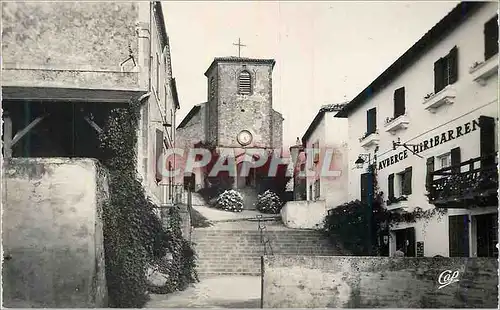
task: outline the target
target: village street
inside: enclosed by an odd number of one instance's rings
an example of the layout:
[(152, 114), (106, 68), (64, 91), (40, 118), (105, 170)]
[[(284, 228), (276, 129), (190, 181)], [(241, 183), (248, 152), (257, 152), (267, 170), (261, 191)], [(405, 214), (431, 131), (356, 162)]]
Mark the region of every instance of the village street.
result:
[(261, 287), (260, 286), (261, 276), (249, 276), (231, 275), (229, 276), (216, 276), (212, 278), (203, 279), (198, 283), (183, 291), (166, 295), (154, 294), (150, 294), (151, 300), (146, 304), (145, 308), (260, 308)]

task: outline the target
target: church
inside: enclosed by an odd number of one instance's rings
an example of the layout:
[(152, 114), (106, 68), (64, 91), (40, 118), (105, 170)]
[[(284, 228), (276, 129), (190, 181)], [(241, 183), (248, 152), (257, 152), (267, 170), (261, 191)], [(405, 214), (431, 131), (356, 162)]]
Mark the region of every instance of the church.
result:
[[(207, 101), (193, 107), (183, 120), (179, 124), (176, 130), (176, 147), (186, 150), (202, 145), (210, 145), (221, 156), (229, 156), (237, 153), (235, 161), (237, 172), (244, 164), (245, 156), (239, 156), (249, 149), (257, 149), (272, 152), (276, 150), (282, 151), (282, 124), (284, 119), (281, 114), (273, 109), (272, 102), (272, 75), (275, 64), (275, 59), (259, 59), (236, 57), (216, 57), (205, 72), (207, 80)], [(248, 176), (233, 178), (229, 187), (240, 191), (245, 196), (256, 196), (259, 186), (266, 177), (256, 169), (250, 169)], [(189, 184), (194, 189), (210, 186), (205, 169), (200, 169), (183, 173), (184, 185)]]

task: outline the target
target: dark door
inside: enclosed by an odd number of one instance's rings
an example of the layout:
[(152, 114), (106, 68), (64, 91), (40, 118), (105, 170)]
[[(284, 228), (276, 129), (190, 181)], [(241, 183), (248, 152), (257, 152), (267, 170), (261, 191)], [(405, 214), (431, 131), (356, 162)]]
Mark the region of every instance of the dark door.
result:
[(389, 232), (388, 231), (384, 231), (379, 234), (380, 241), (379, 239), (380, 255), (383, 256), (389, 256)]
[(195, 174), (193, 173), (189, 174), (191, 175), (185, 176), (184, 177), (184, 189), (194, 191), (195, 189)]
[(369, 173), (363, 173), (365, 174), (361, 174), (360, 189), (361, 197), (361, 201), (364, 202), (368, 202), (368, 201), (372, 194), (372, 183), (371, 174)]
[(496, 248), (496, 244), (498, 241), (498, 214), (486, 214), (484, 215), (479, 215), (474, 218), (476, 218), (477, 252), (477, 257), (498, 257), (498, 249)]
[(416, 246), (415, 239), (415, 228), (411, 227), (410, 228), (398, 230), (395, 231), (396, 235), (396, 250), (400, 250), (405, 253), (405, 257), (415, 257), (415, 250)]
[(468, 215), (459, 215), (457, 216), (449, 216), (449, 257), (469, 257), (469, 222)]

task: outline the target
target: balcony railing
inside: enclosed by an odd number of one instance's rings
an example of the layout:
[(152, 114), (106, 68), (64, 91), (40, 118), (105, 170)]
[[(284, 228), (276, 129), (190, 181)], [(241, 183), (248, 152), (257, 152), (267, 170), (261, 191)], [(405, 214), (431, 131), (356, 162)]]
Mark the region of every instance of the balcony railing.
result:
[(460, 164), (435, 171), (428, 176), (431, 181), (428, 196), (429, 202), (437, 207), (452, 208), (466, 208), (476, 206), (481, 206), (496, 205), (498, 202), (498, 169), (496, 161), (496, 154), (493, 155), (471, 159)]

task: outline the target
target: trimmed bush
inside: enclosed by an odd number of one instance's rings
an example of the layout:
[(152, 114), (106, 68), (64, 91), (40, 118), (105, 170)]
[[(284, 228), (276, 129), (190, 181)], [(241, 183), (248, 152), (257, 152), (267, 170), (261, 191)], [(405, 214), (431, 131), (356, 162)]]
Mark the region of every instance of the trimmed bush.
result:
[(216, 208), (221, 209), (226, 211), (237, 212), (241, 212), (243, 209), (243, 199), (242, 195), (238, 192), (234, 190), (230, 189), (232, 190), (227, 190), (220, 195), (217, 199), (215, 206)]
[(275, 193), (269, 190), (267, 190), (262, 194), (258, 195), (258, 198), (256, 203), (256, 207), (261, 213), (277, 214), (280, 212), (283, 205), (283, 203), (279, 196)]

